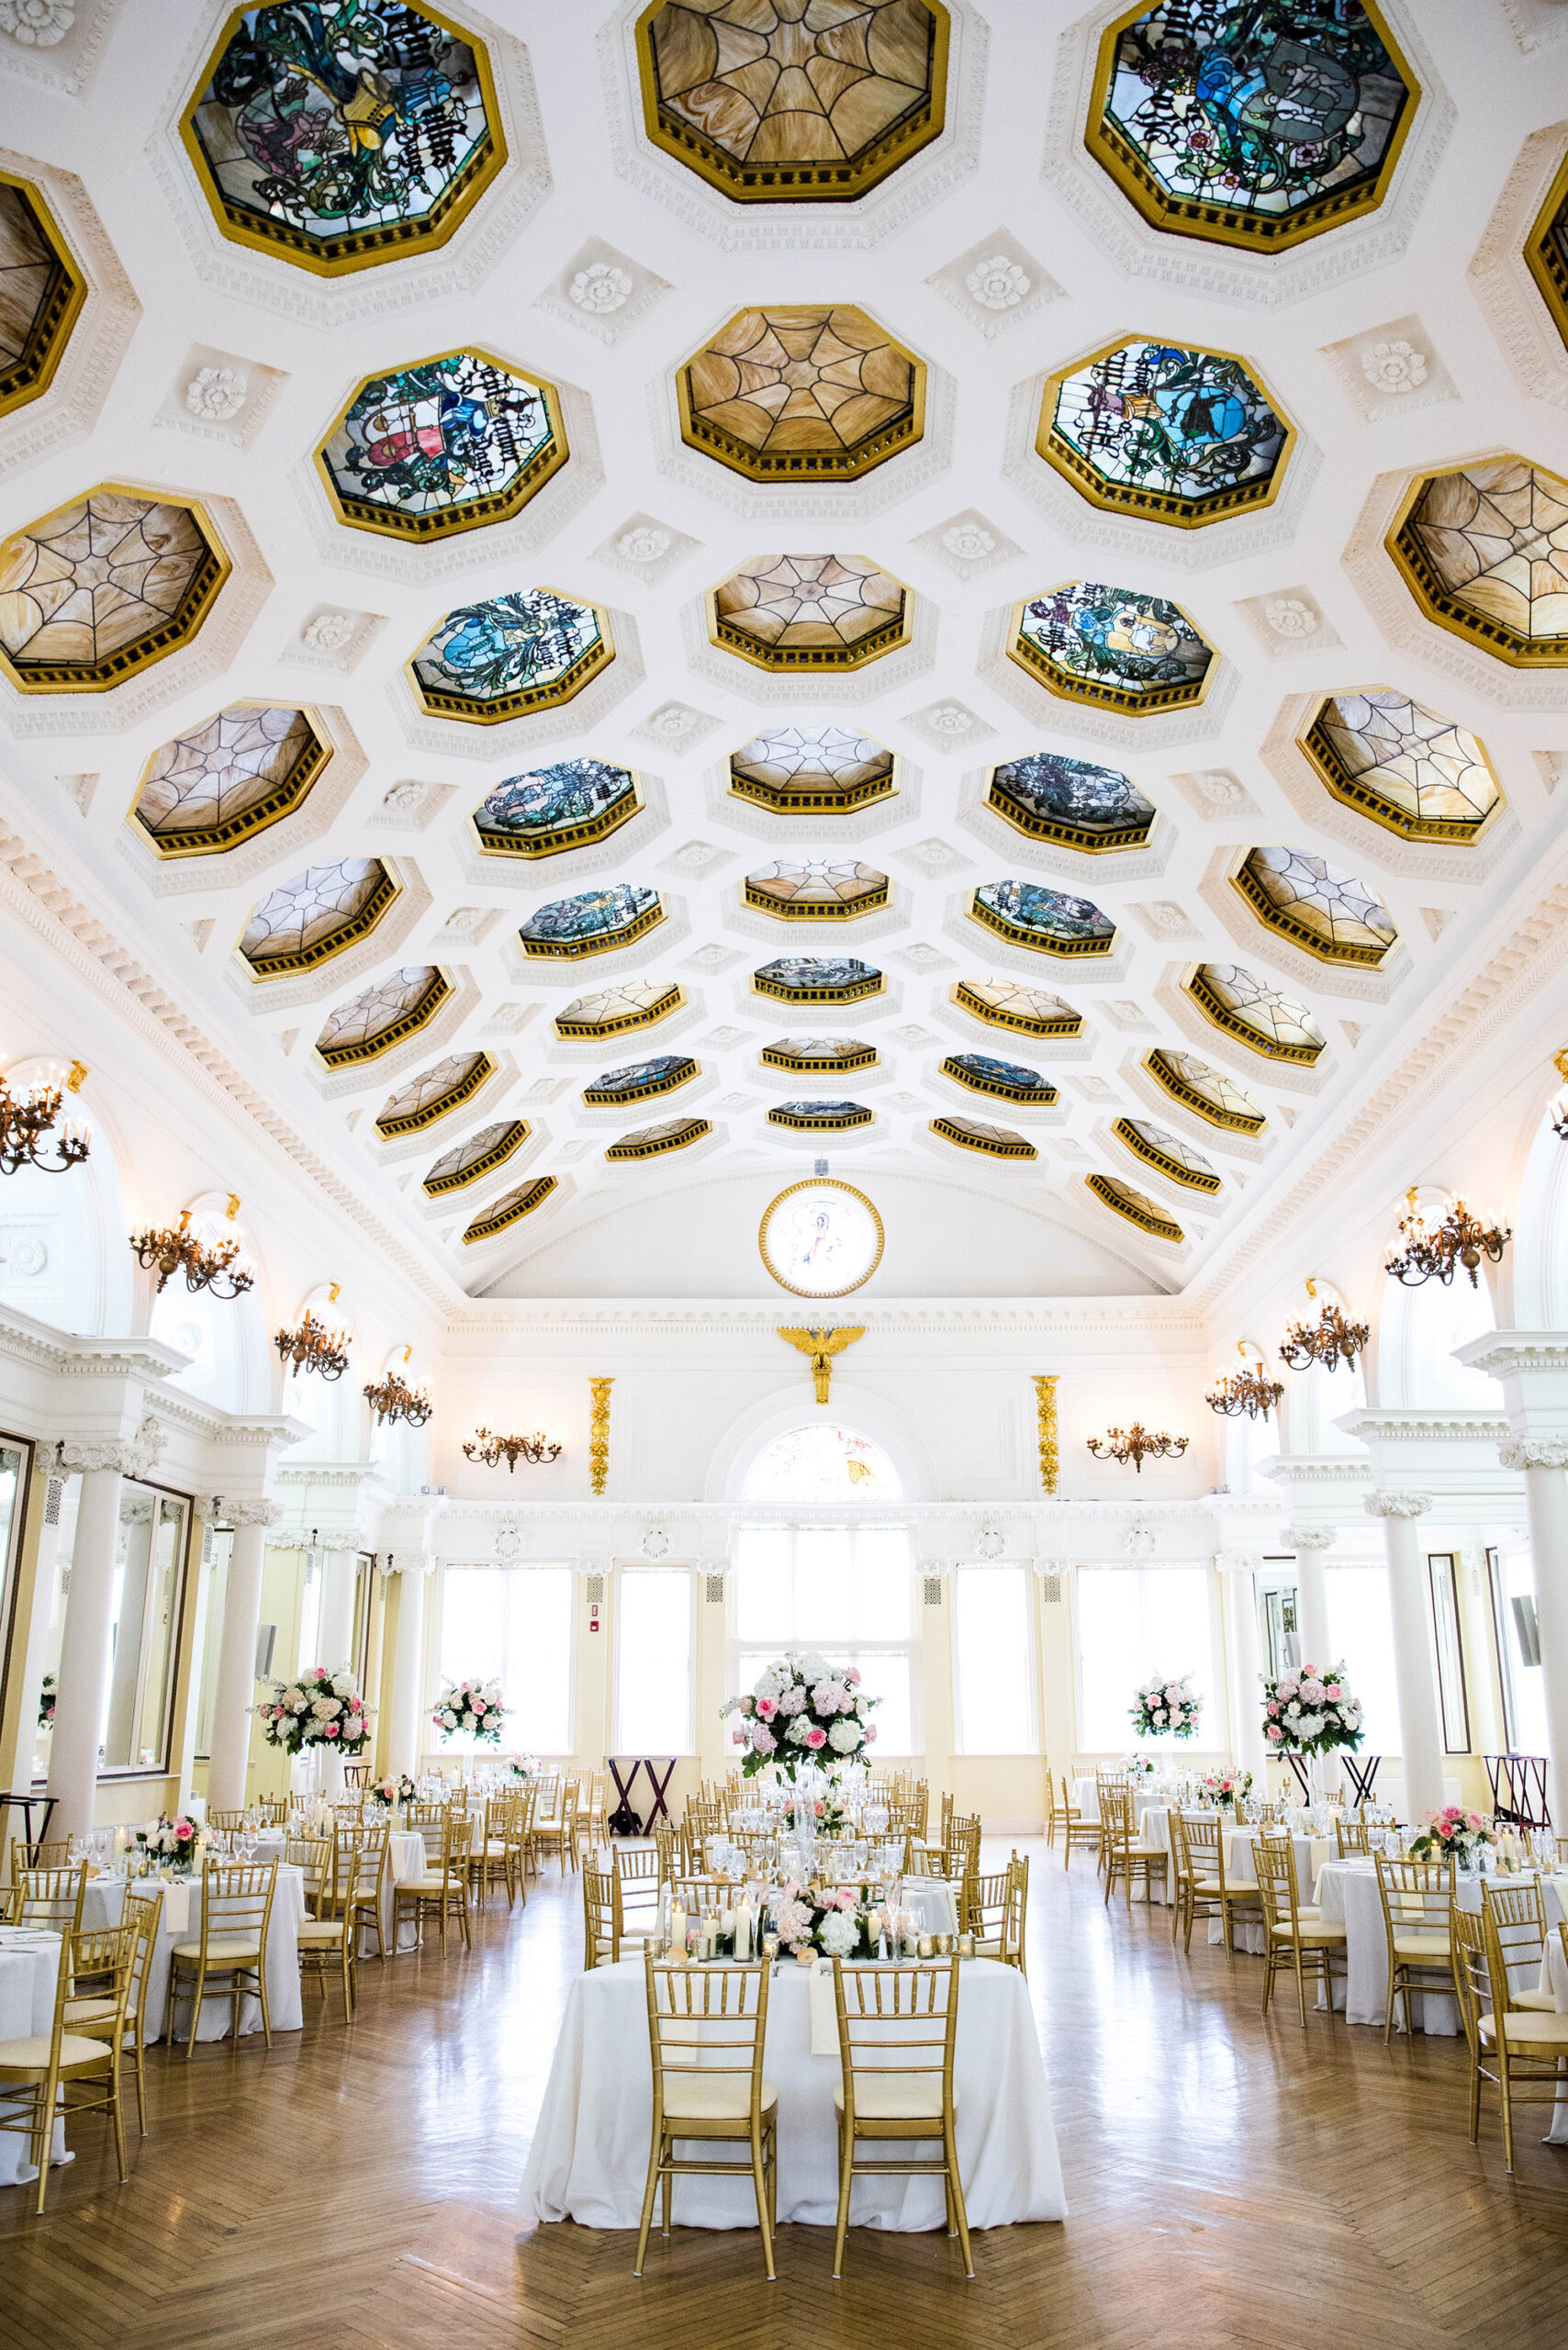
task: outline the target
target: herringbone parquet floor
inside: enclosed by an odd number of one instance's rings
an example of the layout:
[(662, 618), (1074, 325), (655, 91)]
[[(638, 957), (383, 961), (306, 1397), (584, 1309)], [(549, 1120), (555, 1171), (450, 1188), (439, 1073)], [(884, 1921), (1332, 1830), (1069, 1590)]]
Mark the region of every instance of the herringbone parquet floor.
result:
[(750, 2235), (679, 2232), (634, 2283), (630, 2239), (561, 2225), (514, 2241), (512, 2207), (567, 1985), (580, 1959), (577, 1884), (548, 1878), (515, 1916), (493, 1902), (468, 1956), (415, 1955), (364, 1970), (360, 2017), (348, 2031), (308, 1998), (304, 2033), (202, 2048), (192, 2065), (152, 2053), (151, 2134), (133, 2147), (131, 2183), (118, 2186), (99, 2124), (77, 2126), (74, 2164), (54, 2175), (41, 2223), (20, 2191), (0, 2191), (0, 2342), (6, 2350), (292, 2350), (325, 2343), (334, 2350), (681, 2350), (722, 2339), (770, 2350), (804, 2336), (825, 2350), (1204, 2350), (1235, 2344), (1256, 2350), (1559, 2350), (1568, 2336), (1568, 2153), (1540, 2144), (1541, 2110), (1522, 2128), (1517, 2177), (1506, 2177), (1494, 2111), (1475, 2152), (1465, 2142), (1462, 2042), (1418, 2039), (1385, 2053), (1380, 2034), (1314, 2016), (1303, 2035), (1288, 1999), (1262, 2024), (1260, 1963), (1194, 1944), (1190, 1962), (1172, 1951), (1165, 1912), (1104, 1910), (1091, 1863), (1034, 1848), (1029, 1964), (1072, 2215), (1067, 2224), (977, 2234), (977, 2282), (965, 2286), (947, 2239), (856, 2232), (846, 2281), (834, 2286), (826, 2232), (783, 2229), (778, 2288), (764, 2284)]

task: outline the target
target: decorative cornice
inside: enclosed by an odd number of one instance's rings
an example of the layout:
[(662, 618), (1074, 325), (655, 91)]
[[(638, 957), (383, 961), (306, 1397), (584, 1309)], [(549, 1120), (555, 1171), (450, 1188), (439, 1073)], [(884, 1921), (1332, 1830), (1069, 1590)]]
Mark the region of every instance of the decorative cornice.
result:
[(1408, 1411), (1357, 1411), (1344, 1416), (1339, 1424), (1359, 1439), (1370, 1444), (1396, 1442), (1496, 1444), (1507, 1434), (1507, 1422), (1500, 1416), (1462, 1410), (1440, 1413), (1419, 1409)]
[(64, 1475), (110, 1471), (139, 1480), (151, 1475), (168, 1438), (159, 1424), (150, 1415), (144, 1416), (135, 1435), (106, 1439), (68, 1438), (61, 1439), (56, 1448), (56, 1468)]
[(1466, 1366), (1499, 1379), (1520, 1375), (1543, 1374), (1568, 1375), (1568, 1332), (1502, 1329), (1484, 1334), (1453, 1349), (1455, 1358)]
[(1520, 1471), (1540, 1468), (1562, 1470), (1568, 1467), (1568, 1438), (1511, 1438), (1498, 1446), (1499, 1463), (1505, 1470)]
[(1432, 1496), (1414, 1493), (1379, 1491), (1363, 1497), (1363, 1507), (1370, 1516), (1384, 1519), (1413, 1519), (1426, 1513), (1432, 1507)]
[(380, 1561), (380, 1571), (386, 1575), (415, 1575), (424, 1577), (433, 1573), (438, 1561), (434, 1553), (421, 1551), (399, 1551)]
[(1273, 1481), (1291, 1485), (1362, 1483), (1371, 1476), (1371, 1468), (1368, 1460), (1353, 1456), (1299, 1456), (1294, 1459), (1288, 1457), (1260, 1464), (1260, 1472)]
[(1222, 1573), (1238, 1575), (1255, 1573), (1261, 1566), (1260, 1555), (1239, 1551), (1228, 1550), (1215, 1554), (1214, 1565)]

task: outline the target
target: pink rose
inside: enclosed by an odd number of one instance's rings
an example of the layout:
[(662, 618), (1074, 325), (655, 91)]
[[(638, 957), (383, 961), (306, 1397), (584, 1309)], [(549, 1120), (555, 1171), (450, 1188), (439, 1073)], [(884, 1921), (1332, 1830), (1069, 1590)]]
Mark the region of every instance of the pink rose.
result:
[(778, 1710), (775, 1699), (765, 1697), (756, 1699), (755, 1710), (757, 1716), (764, 1721), (771, 1719)]
[(742, 1698), (739, 1703), (739, 1710), (743, 1717), (750, 1717), (756, 1711), (756, 1704), (753, 1697), (748, 1695)]
[(1267, 1713), (1271, 1718), (1278, 1716), (1280, 1709), (1278, 1703), (1274, 1701), (1270, 1701), (1267, 1707)]
[(843, 1678), (850, 1684), (857, 1685), (860, 1683), (862, 1676), (859, 1669), (852, 1665), (846, 1669)]
[(182, 1818), (174, 1823), (176, 1836), (183, 1838), (190, 1838), (195, 1832), (191, 1823), (188, 1819)]
[(1325, 1684), (1325, 1695), (1329, 1700), (1336, 1701), (1339, 1700), (1344, 1695), (1342, 1685), (1336, 1682)]
[(826, 1733), (819, 1728), (813, 1727), (807, 1734), (805, 1744), (813, 1751), (819, 1750), (827, 1743)]
[(482, 1716), (487, 1710), (484, 1700), (476, 1698), (473, 1701), (472, 1710), (476, 1717)]
[(340, 1726), (335, 1720), (325, 1725), (325, 1736), (329, 1739), (337, 1738), (340, 1734)]
[(864, 1727), (863, 1737), (867, 1743), (875, 1741), (878, 1736), (878, 1730), (875, 1725), (868, 1722)]
[(815, 1816), (820, 1818), (825, 1817), (826, 1807), (824, 1801), (819, 1800), (814, 1803)]
[(1266, 1727), (1266, 1735), (1269, 1740), (1277, 1741), (1282, 1737), (1282, 1731), (1277, 1724), (1271, 1723)]

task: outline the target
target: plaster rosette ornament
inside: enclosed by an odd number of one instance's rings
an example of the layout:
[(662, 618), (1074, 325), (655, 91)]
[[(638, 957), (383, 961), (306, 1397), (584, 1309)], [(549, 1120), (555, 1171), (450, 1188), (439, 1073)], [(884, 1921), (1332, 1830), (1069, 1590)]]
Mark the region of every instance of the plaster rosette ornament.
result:
[(1087, 706), (1137, 716), (1190, 707), (1203, 701), (1218, 657), (1178, 605), (1144, 591), (1088, 581), (1073, 581), (1014, 606), (1008, 632), (1007, 657), (1055, 696)]
[(1267, 1060), (1314, 1067), (1327, 1048), (1327, 1038), (1308, 1008), (1239, 966), (1201, 962), (1188, 977), (1184, 991), (1205, 1019), (1214, 1026)]
[(619, 883), (544, 904), (519, 927), (518, 937), (524, 956), (540, 958), (573, 959), (628, 946), (665, 920), (665, 911), (657, 891), (630, 884)]
[(523, 373), (482, 349), (465, 347), (362, 380), (315, 457), (335, 518), (347, 526), (420, 545), (515, 518), (567, 461), (569, 453), (558, 392), (542, 377)]
[(1087, 1189), (1104, 1207), (1150, 1237), (1169, 1245), (1181, 1246), (1186, 1237), (1179, 1223), (1147, 1195), (1118, 1178), (1093, 1171), (1083, 1179)]
[(331, 746), (310, 711), (292, 706), (234, 703), (160, 747), (149, 763), (132, 804), (129, 821), (161, 859), (174, 859), (226, 852), (273, 826), (302, 804), (331, 758)]
[(643, 805), (635, 772), (589, 756), (557, 762), (507, 779), (491, 789), (471, 818), (482, 855), (535, 860), (560, 854), (608, 837), (634, 816)]
[(842, 673), (858, 668), (910, 643), (913, 599), (909, 589), (870, 560), (857, 554), (766, 554), (722, 582), (706, 599), (710, 643), (761, 668), (778, 671)]
[(1190, 1054), (1162, 1046), (1147, 1053), (1142, 1066), (1170, 1099), (1216, 1128), (1250, 1136), (1263, 1133), (1267, 1123), (1265, 1113), (1247, 1092), (1227, 1075)]
[(774, 725), (732, 753), (728, 764), (730, 794), (777, 814), (825, 815), (845, 814), (895, 795), (898, 789), (895, 755), (882, 744), (852, 730), (833, 723)]
[(1163, 0), (1122, 14), (1102, 38), (1085, 137), (1088, 148), (1152, 229), (1267, 254), (1281, 252), (1375, 209), (1386, 195), (1421, 93), (1373, 0), (1218, 0), (1195, 7), (1187, 0)]
[(744, 903), (782, 920), (840, 921), (857, 918), (888, 905), (890, 893), (889, 876), (857, 860), (800, 862), (784, 859), (745, 876), (743, 885)]
[(498, 1064), (484, 1050), (448, 1055), (389, 1097), (375, 1120), (375, 1132), (382, 1140), (390, 1141), (418, 1135), (472, 1101), (495, 1073)]
[(401, 893), (397, 877), (378, 859), (350, 858), (311, 867), (278, 886), (257, 904), (239, 942), (238, 954), (257, 981), (307, 974), (335, 958), (374, 932)]
[(1398, 933), (1385, 903), (1364, 883), (1316, 855), (1289, 848), (1258, 847), (1249, 851), (1233, 880), (1233, 886), (1265, 926), (1321, 962), (1373, 968), (1383, 964), (1397, 942)]
[(1037, 454), (1094, 507), (1188, 530), (1271, 504), (1280, 490), (1295, 436), (1249, 363), (1234, 355), (1133, 338), (1111, 343), (1046, 382), (1035, 444)]
[(320, 0), (293, 0), (293, 5), (240, 8), (230, 17), (181, 124), (182, 138), (204, 196), (224, 237), (330, 278), (440, 248), (447, 242), (507, 162), (495, 87), (485, 48), (436, 11), (391, 0), (359, 0), (349, 9)]
[(1297, 736), (1298, 744), (1331, 796), (1405, 839), (1473, 843), (1491, 828), (1504, 802), (1501, 788), (1483, 743), (1457, 722), (1445, 719), (1404, 693), (1387, 688), (1370, 688), (1361, 692), (1328, 696), (1317, 701)]
[(0, 280), (5, 298), (0, 309), (0, 418), (38, 399), (49, 389), (86, 298), (88, 285), (39, 185), (0, 170)]
[(316, 1041), (315, 1051), (325, 1068), (335, 1070), (368, 1064), (420, 1034), (454, 994), (453, 982), (443, 971), (431, 965), (402, 968), (331, 1010)]
[(788, 0), (657, 0), (639, 16), (634, 32), (645, 134), (651, 142), (735, 204), (849, 202), (866, 194), (939, 136), (944, 126), (950, 19), (940, 0), (832, 0), (828, 6)]
[(1402, 503), (1386, 541), (1388, 551), (1419, 608), (1428, 619), (1514, 668), (1568, 668), (1568, 479), (1512, 454), (1416, 479)]
[(407, 668), (420, 710), (427, 713), (484, 725), (560, 707), (572, 700), (616, 656), (608, 617), (599, 608), (541, 588), (506, 594), (449, 612), (414, 654)]
[(951, 1002), (979, 1022), (1038, 1038), (1070, 1042), (1082, 1036), (1084, 1018), (1056, 995), (1029, 989), (1010, 980), (993, 979), (983, 980), (959, 980), (951, 990)]
[(554, 1031), (563, 1042), (591, 1044), (655, 1025), (687, 1005), (686, 994), (678, 983), (667, 981), (632, 981), (574, 1000), (553, 1021)]
[(195, 639), (209, 614), (232, 565), (203, 509), (194, 501), (159, 498), (109, 483), (11, 532), (0, 544), (0, 669), (23, 694), (101, 692), (116, 687)]
[(687, 446), (758, 485), (854, 482), (921, 440), (924, 424), (926, 374), (924, 365), (864, 311), (855, 307), (823, 304), (758, 308), (737, 313), (678, 371), (676, 381), (680, 436)]
[(1058, 957), (1103, 957), (1114, 951), (1116, 934), (1114, 923), (1089, 900), (1029, 882), (1008, 879), (979, 886), (968, 910), (971, 918), (1016, 946)]
[(1050, 752), (1036, 752), (992, 768), (985, 803), (1022, 834), (1093, 854), (1132, 848), (1146, 843), (1156, 814), (1155, 807), (1127, 777), (1116, 770)]

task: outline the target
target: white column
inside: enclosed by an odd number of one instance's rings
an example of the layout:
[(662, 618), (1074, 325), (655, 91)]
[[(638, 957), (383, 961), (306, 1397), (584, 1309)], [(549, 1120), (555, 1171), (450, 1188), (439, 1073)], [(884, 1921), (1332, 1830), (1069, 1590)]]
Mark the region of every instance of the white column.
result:
[(255, 1650), (260, 1619), (266, 1528), (282, 1516), (280, 1505), (262, 1499), (243, 1502), (220, 1501), (218, 1511), (233, 1531), (213, 1702), (207, 1789), (208, 1809), (237, 1810), (245, 1805), (255, 1682)]
[(66, 1459), (66, 1470), (83, 1467), (51, 1742), (48, 1791), (58, 1804), (50, 1824), (50, 1835), (58, 1840), (86, 1830), (94, 1822), (100, 1730), (109, 1673), (114, 1576), (118, 1536), (122, 1472), (118, 1467), (85, 1467), (79, 1457)]
[(318, 1645), (319, 1662), (331, 1673), (351, 1661), (357, 1551), (340, 1549), (327, 1549), (322, 1555), (322, 1580)]
[(398, 1577), (398, 1602), (386, 1768), (391, 1774), (416, 1774), (422, 1744), (423, 1684), (423, 1621), (426, 1577), (433, 1571), (434, 1561), (420, 1552), (388, 1556), (385, 1571)]
[(1534, 1571), (1535, 1600), (1550, 1753), (1549, 1807), (1554, 1822), (1560, 1823), (1563, 1813), (1559, 1792), (1568, 1788), (1568, 1441), (1562, 1438), (1514, 1438), (1498, 1448), (1501, 1466), (1524, 1472)]
[(1297, 1572), (1297, 1613), (1303, 1661), (1322, 1669), (1336, 1661), (1330, 1652), (1326, 1576), (1323, 1553), (1338, 1540), (1336, 1528), (1292, 1528), (1283, 1534), (1284, 1545), (1295, 1555)]
[(1265, 1768), (1266, 1758), (1262, 1727), (1262, 1695), (1254, 1558), (1240, 1553), (1221, 1553), (1214, 1563), (1229, 1582), (1233, 1667), (1233, 1742), (1238, 1766), (1252, 1772), (1259, 1793), (1266, 1791)]
[(1424, 1565), (1415, 1521), (1431, 1506), (1430, 1496), (1407, 1493), (1379, 1492), (1364, 1496), (1365, 1510), (1383, 1522), (1407, 1809), (1412, 1821), (1442, 1805), (1443, 1760), (1441, 1735)]

